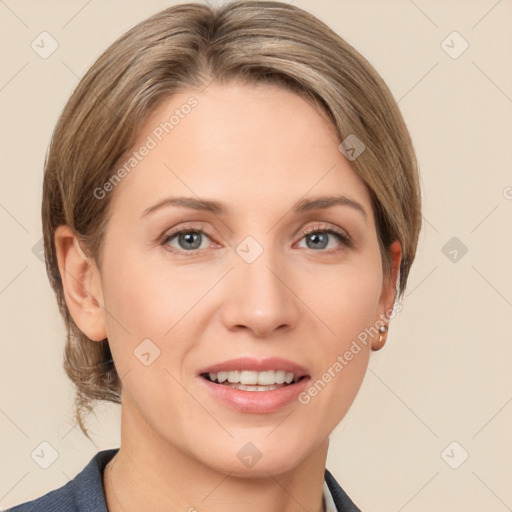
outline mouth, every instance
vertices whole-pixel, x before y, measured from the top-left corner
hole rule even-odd
[[[255,413],[259,414],[276,412],[285,407],[297,402],[297,396],[306,389],[310,376],[305,367],[284,358],[272,357],[261,360],[250,357],[240,357],[234,359],[213,364],[199,370],[197,376],[204,385],[205,390],[214,400],[244,413]]]
[[[272,357],[261,360],[250,357],[241,357],[217,363],[199,370],[199,375],[203,378],[212,383],[245,391],[271,391],[292,385],[309,376],[305,368],[290,360],[277,357]]]
[[[272,370],[260,371],[243,370],[239,371],[225,371],[201,373],[200,376],[212,383],[245,391],[271,391],[292,385],[306,378],[308,375],[298,375],[293,372],[289,372],[284,370]]]

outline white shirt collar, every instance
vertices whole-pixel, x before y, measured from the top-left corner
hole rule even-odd
[[[323,487],[323,493],[325,501],[326,507],[326,512],[338,512],[330,491],[325,479],[324,478]]]

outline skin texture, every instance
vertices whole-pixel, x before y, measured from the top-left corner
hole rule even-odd
[[[109,511],[206,510],[210,512],[320,510],[329,434],[344,417],[361,385],[372,349],[377,350],[384,344],[375,337],[306,406],[296,401],[271,414],[244,413],[224,405],[209,393],[197,372],[202,367],[239,356],[287,358],[304,366],[314,382],[348,349],[355,338],[392,308],[401,250],[398,241],[391,246],[392,275],[384,277],[369,193],[338,148],[339,141],[325,114],[300,97],[274,85],[210,85],[205,91],[183,91],[160,106],[147,120],[134,147],[139,148],[155,128],[193,95],[199,102],[115,188],[110,219],[103,246],[101,271],[81,253],[69,227],[59,227],[55,236],[67,304],[77,325],[92,340],[108,339],[122,386],[121,451],[105,472],[104,480]],[[171,205],[140,218],[145,209],[172,195],[221,201],[230,211],[225,216]],[[347,205],[294,214],[291,207],[300,199],[343,194],[360,203],[367,216]],[[176,227],[207,232],[193,250],[177,236],[165,242],[163,237]],[[235,250],[248,235],[254,238],[264,251],[253,263],[246,263]],[[134,350],[147,337],[160,349],[160,356],[147,367],[134,355]],[[263,454],[251,469],[242,464],[236,453],[249,441]],[[304,230],[319,226],[324,238],[315,245]],[[322,230],[334,228],[353,239],[349,245]]]

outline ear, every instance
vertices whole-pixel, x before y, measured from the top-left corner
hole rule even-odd
[[[396,239],[391,245],[389,250],[390,268],[389,274],[384,276],[382,290],[378,308],[379,316],[374,324],[379,326],[383,324],[387,327],[386,332],[378,333],[372,340],[372,350],[380,350],[385,344],[389,330],[389,315],[393,308],[395,297],[396,286],[399,273],[402,252],[400,242]]]
[[[59,269],[63,285],[63,290],[66,303],[72,317],[79,329],[90,339],[94,341],[101,341],[107,337],[103,307],[103,298],[100,274],[93,260],[85,255],[80,245],[79,240],[69,226],[62,225],[57,227],[54,240],[56,248]]]

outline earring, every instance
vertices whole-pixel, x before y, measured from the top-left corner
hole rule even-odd
[[[381,325],[383,326],[379,327],[379,333],[380,333],[379,338],[379,342],[380,344],[383,340],[383,335],[388,331],[388,327],[385,325]]]

